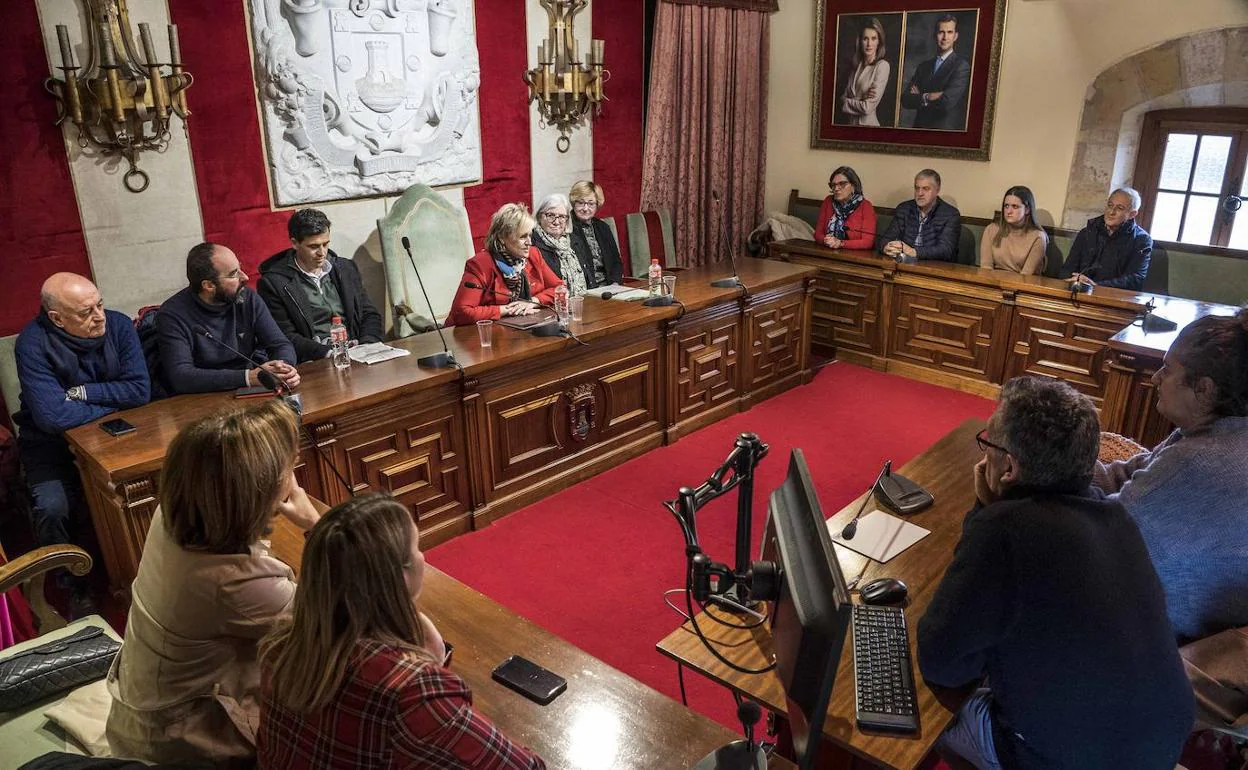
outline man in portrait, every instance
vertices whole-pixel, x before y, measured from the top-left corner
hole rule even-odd
[[[957,19],[953,15],[945,14],[938,18],[935,27],[936,56],[919,64],[901,97],[901,103],[904,108],[915,111],[912,127],[917,128],[965,131],[967,122],[967,99],[970,82],[971,69],[969,61],[955,52],[954,46],[959,36]]]

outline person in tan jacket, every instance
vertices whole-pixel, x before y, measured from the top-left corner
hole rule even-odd
[[[134,583],[124,642],[107,679],[113,702],[107,722],[107,737],[114,755],[156,762],[209,761],[224,765],[252,761],[259,709],[260,676],[256,644],[291,607],[296,589],[291,569],[269,554],[261,541],[273,517],[280,514],[307,531],[319,517],[293,475],[299,441],[295,414],[283,403],[275,400],[252,409],[234,408],[204,419],[185,428],[171,443],[161,478],[160,505],[152,520]]]

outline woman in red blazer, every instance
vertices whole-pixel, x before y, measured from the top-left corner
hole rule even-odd
[[[877,218],[872,204],[863,197],[860,178],[853,169],[843,165],[832,172],[828,183],[832,193],[825,199],[821,208],[814,235],[815,240],[834,249],[875,250]]]
[[[486,239],[486,248],[468,260],[447,319],[447,325],[466,325],[482,320],[497,320],[502,317],[525,315],[538,312],[538,303],[549,305],[553,301],[554,289],[564,283],[548,266],[530,240],[535,221],[524,204],[508,203],[493,215]]]

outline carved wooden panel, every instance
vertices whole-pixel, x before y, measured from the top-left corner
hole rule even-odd
[[[546,473],[554,465],[568,462],[582,453],[593,453],[604,443],[657,420],[659,378],[657,346],[623,358],[580,371],[569,371],[562,367],[535,381],[531,377],[519,390],[514,387],[486,395],[486,417],[493,489],[497,490],[531,474]]]
[[[462,419],[456,405],[452,404],[411,413],[398,410],[388,422],[355,428],[346,427],[335,439],[336,456],[340,459],[340,470],[356,493],[369,490],[388,492],[414,512],[417,522],[423,527],[442,523],[469,512],[468,472],[464,448]]]
[[[749,360],[742,389],[750,393],[761,389],[799,371],[802,364],[799,347],[801,342],[806,296],[804,290],[790,293],[748,309],[745,316]]]
[[[897,285],[894,289],[894,315],[891,327],[888,353],[891,358],[974,380],[1000,382],[1002,351],[993,349],[993,339],[1004,337],[1009,308],[990,299],[908,286]]]
[[[1129,437],[1146,446],[1153,447],[1173,431],[1174,426],[1156,410],[1157,394],[1152,378],[1160,361],[1150,360],[1127,354],[1117,354],[1111,350],[1106,383],[1106,392],[1101,416],[1104,429]]]
[[[119,554],[122,563],[126,565],[121,585],[113,585],[115,589],[127,588],[137,573],[138,566],[146,538],[154,513],[159,504],[158,474],[152,474],[117,484],[117,491],[121,507],[120,511],[123,536],[115,539],[115,546],[125,551]]]
[[[688,326],[680,325],[675,334],[675,400],[670,410],[671,422],[678,423],[737,398],[739,391],[741,332],[740,316],[721,316]]]
[[[870,356],[884,356],[884,346],[880,313],[883,306],[883,293],[887,290],[883,280],[868,278],[851,273],[831,270],[821,270],[816,281],[811,322],[812,344],[857,351]]]
[[[1099,308],[1082,308],[1078,315],[1065,311],[1059,306],[1044,305],[1026,306],[1021,304],[1016,308],[1009,338],[1009,352],[1005,373],[1006,379],[1025,374],[1053,377],[1066,381],[1093,399],[1099,407],[1104,396],[1108,363],[1108,340],[1134,317],[1126,311],[1119,313]]]

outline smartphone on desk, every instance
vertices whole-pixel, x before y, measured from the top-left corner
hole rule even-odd
[[[239,388],[234,391],[234,398],[254,398],[273,395],[274,391],[272,388],[257,385]]]
[[[100,428],[110,435],[115,437],[135,432],[137,428],[124,419],[118,418],[114,418],[100,423]]]
[[[492,671],[493,679],[516,691],[541,705],[547,705],[556,697],[566,690],[567,684],[565,679],[519,655],[513,655]]]

